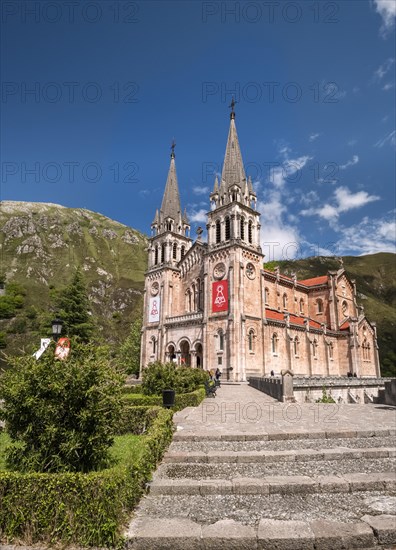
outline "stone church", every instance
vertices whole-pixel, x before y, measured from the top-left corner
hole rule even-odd
[[[367,320],[362,309],[357,306],[355,282],[349,279],[343,268],[306,280],[285,276],[277,268],[274,272],[264,269],[264,257],[260,244],[260,215],[256,208],[256,196],[251,179],[246,179],[235,123],[235,113],[232,107],[226,151],[220,181],[216,178],[210,198],[211,208],[207,215],[207,242],[203,242],[200,229],[196,240],[191,239],[189,221],[181,208],[173,145],[169,170],[161,207],[155,214],[149,248],[148,268],[145,277],[144,319],[142,333],[141,363],[143,367],[154,361],[172,361],[195,368],[220,369],[224,378],[243,382],[250,376],[262,376],[288,368],[296,375],[311,376],[344,376],[349,372],[358,376],[380,376],[376,326]]]

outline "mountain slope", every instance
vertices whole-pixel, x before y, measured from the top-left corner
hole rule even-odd
[[[18,283],[26,290],[23,307],[14,319],[0,320],[0,330],[6,333],[7,353],[15,351],[22,346],[38,346],[40,337],[47,336],[37,321],[37,314],[47,311],[51,304],[51,291],[61,288],[70,282],[76,266],[80,266],[84,274],[93,313],[103,334],[109,341],[118,342],[123,340],[134,317],[138,314],[141,303],[147,257],[147,237],[128,227],[104,216],[85,209],[72,209],[53,204],[2,201],[0,211],[0,227],[1,263],[0,270],[5,276],[6,281]]]
[[[4,340],[7,345],[5,352],[12,354],[23,348],[28,351],[39,348],[40,337],[48,336],[48,320],[56,313],[51,308],[51,293],[69,283],[77,265],[82,267],[92,306],[92,311],[104,340],[115,345],[123,341],[134,318],[141,314],[142,294],[147,263],[147,236],[99,214],[83,209],[74,209],[52,204],[3,201],[0,208],[0,274],[4,272],[8,283],[15,282],[23,286],[26,292],[23,307],[16,310],[16,316],[6,319],[0,319],[0,348]],[[356,279],[359,303],[364,307],[369,320],[377,322],[382,373],[396,376],[396,344],[394,336],[396,327],[396,283],[395,254],[380,253],[373,255],[343,258],[345,270],[351,279]],[[301,260],[272,262],[264,266],[272,270],[277,263],[282,272],[289,275],[295,272],[298,278],[302,279],[325,274],[329,270],[337,270],[341,263],[334,257],[312,257]]]
[[[348,256],[343,257],[343,262],[347,275],[352,279],[356,279],[358,304],[363,306],[368,319],[377,323],[382,375],[396,376],[396,343],[395,339],[396,323],[396,255],[389,253],[378,253],[376,254],[356,257]],[[333,257],[313,257],[299,260],[272,262],[264,266],[273,269],[275,264],[279,265],[281,272],[287,274],[296,273],[297,278],[301,280],[319,275],[324,275],[329,270],[336,270],[340,268],[340,261]]]

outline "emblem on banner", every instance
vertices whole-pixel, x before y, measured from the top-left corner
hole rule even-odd
[[[212,312],[227,311],[228,309],[228,283],[227,279],[222,281],[214,282],[212,288]]]
[[[149,303],[149,322],[159,322],[160,318],[160,297],[151,297]]]

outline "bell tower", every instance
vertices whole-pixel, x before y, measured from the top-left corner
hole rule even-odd
[[[165,319],[171,314],[172,306],[172,292],[174,280],[179,276],[180,270],[178,266],[192,245],[192,241],[189,235],[190,227],[186,212],[182,214],[175,161],[175,143],[174,140],[171,147],[170,164],[161,207],[156,213],[151,226],[152,234],[149,240],[148,253],[148,269],[145,275],[144,305],[141,352],[141,365],[146,365],[150,362],[165,359]]]
[[[240,381],[246,380],[246,376],[261,370],[260,355],[263,340],[262,335],[262,313],[263,307],[261,278],[263,271],[263,256],[260,243],[260,215],[256,208],[257,198],[251,179],[246,177],[235,123],[235,102],[233,98],[231,105],[230,123],[223,167],[220,182],[216,176],[213,191],[210,196],[211,210],[208,214],[207,230],[208,234],[207,263],[208,282],[206,300],[207,337],[206,348],[207,353],[206,364],[217,366],[226,374],[227,378]]]
[[[233,98],[231,105],[230,124],[224,161],[220,184],[216,175],[213,191],[210,196],[212,210],[208,215],[208,244],[210,249],[237,243],[261,253],[260,240],[260,215],[256,210],[257,197],[250,177],[246,178],[235,122],[235,102]]]

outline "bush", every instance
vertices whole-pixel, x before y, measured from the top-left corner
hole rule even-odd
[[[322,397],[316,400],[316,403],[336,403],[336,402],[331,396],[327,394],[326,388],[324,385],[322,388]]]
[[[167,363],[163,364],[159,362],[155,362],[148,365],[143,371],[141,388],[144,395],[161,395],[164,389],[174,389],[176,394],[193,392],[209,378],[208,374],[200,369],[194,369],[190,367],[179,367],[172,363]]]
[[[198,406],[205,397],[206,393],[204,387],[200,387],[196,390],[189,393],[176,393],[175,400],[175,404],[172,408],[175,412],[189,406]],[[162,396],[154,395],[146,395],[133,393],[123,394],[123,401],[134,408],[138,408],[146,406],[162,406]]]
[[[27,543],[44,542],[50,543],[59,542],[74,545],[108,547],[121,542],[121,531],[129,510],[136,504],[145,490],[146,484],[172,437],[173,429],[172,412],[161,409],[146,409],[146,423],[149,427],[144,438],[143,451],[137,462],[129,461],[107,470],[85,474],[81,473],[60,473],[56,474],[36,473],[24,474],[13,472],[0,472],[0,535],[6,538],[19,538]]]
[[[0,396],[5,402],[0,414],[0,419],[6,420],[6,428],[13,441],[6,454],[8,468],[26,472],[33,471],[41,472],[80,471],[85,472],[101,468],[108,464],[109,458],[108,450],[112,443],[122,406],[121,396],[122,378],[112,369],[103,353],[92,346],[83,346],[72,343],[72,350],[68,359],[64,361],[54,360],[54,343],[37,362],[34,357],[8,358],[12,368],[6,372],[0,381]]]

